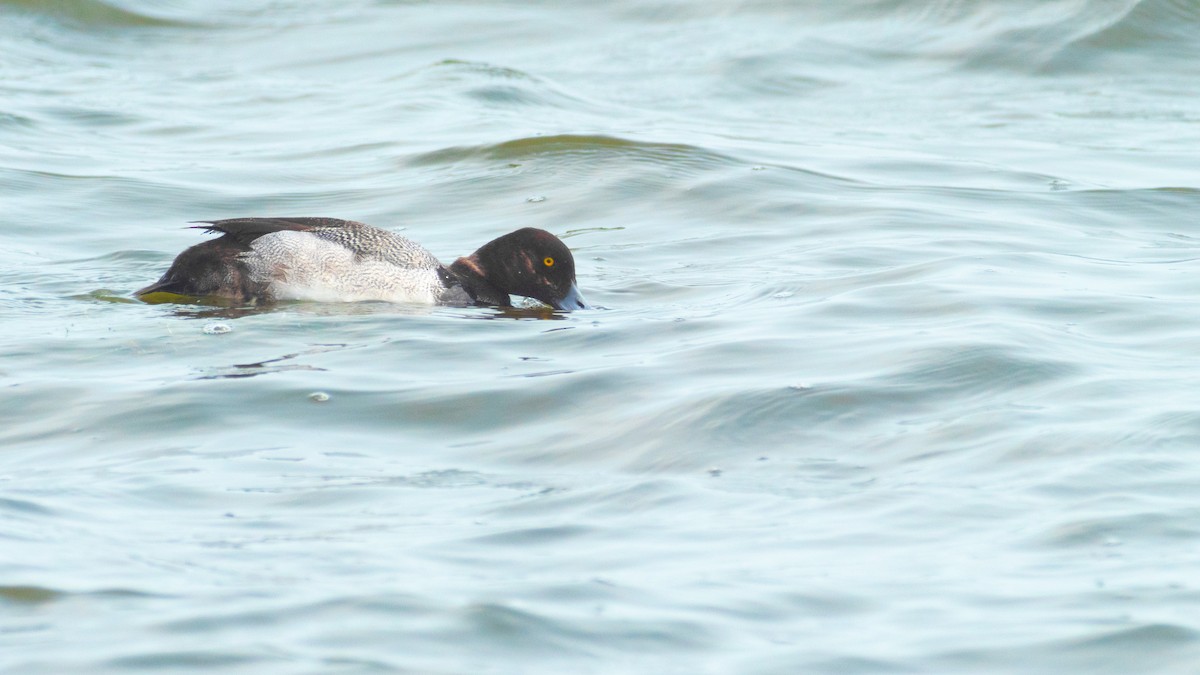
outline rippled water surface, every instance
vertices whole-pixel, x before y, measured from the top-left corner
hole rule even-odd
[[[1200,4],[1190,0],[739,2],[644,0],[566,2],[0,0],[0,672],[559,673],[1195,672],[1200,656],[1200,319],[1195,303],[1200,252]],[[573,248],[589,312],[299,303],[254,310],[133,302],[131,292],[157,278],[178,251],[205,238],[186,222],[244,215],[320,215],[357,219],[403,232],[448,261],[517,226],[548,228]]]

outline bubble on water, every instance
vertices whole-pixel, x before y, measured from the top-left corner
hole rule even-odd
[[[778,299],[783,299],[790,298],[794,296],[794,292],[790,291],[782,291],[774,294],[771,298]]]
[[[800,382],[789,385],[788,388],[792,390],[801,391],[811,390],[814,386],[808,382]]]
[[[315,402],[320,403],[326,402],[330,400],[330,395],[324,392],[318,392],[314,392],[309,395],[310,400]]]
[[[212,322],[214,323],[209,323],[203,326],[203,333],[209,335],[216,335],[225,334],[231,332],[232,328],[229,324],[218,322]]]
[[[710,476],[717,477],[721,476],[724,470],[718,467],[714,467],[707,470]]]
[[[526,202],[531,203],[537,203],[544,202],[547,197],[539,195],[533,195],[535,196],[530,196],[526,198]]]

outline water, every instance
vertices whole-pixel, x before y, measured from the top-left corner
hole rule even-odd
[[[1195,672],[1200,658],[1199,321],[1194,303],[1198,261],[1200,4],[1178,0],[967,1],[488,3],[4,0],[0,15],[0,671],[17,673],[260,672],[564,673]],[[255,312],[129,302],[130,292],[155,279],[179,250],[203,239],[186,221],[245,215],[328,215],[399,229],[448,260],[520,225],[554,230],[575,250],[583,296],[604,309],[567,315],[519,309],[292,304]]]

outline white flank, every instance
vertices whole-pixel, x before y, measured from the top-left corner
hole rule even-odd
[[[255,280],[268,282],[275,298],[279,300],[300,300],[326,302],[383,301],[402,303],[437,304],[443,288],[435,267],[402,267],[380,260],[357,260],[354,251],[306,232],[282,231],[263,236],[252,242],[251,251],[243,255]]]

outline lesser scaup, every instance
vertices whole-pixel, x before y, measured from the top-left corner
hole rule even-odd
[[[331,218],[303,217],[269,218],[254,217],[207,221],[196,228],[224,235],[185,249],[157,282],[134,293],[144,300],[170,299],[170,295],[253,304],[284,300],[413,302],[430,304],[511,306],[510,294],[533,298],[560,310],[588,309],[577,287],[573,255],[559,238],[543,230],[527,227],[492,240],[468,256],[462,257],[449,266],[442,265],[432,253],[406,238],[363,223]]]

